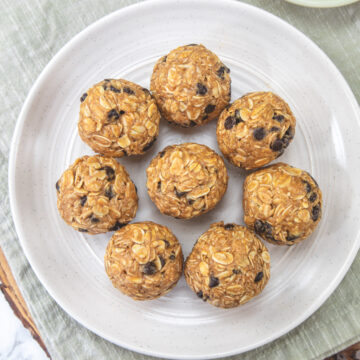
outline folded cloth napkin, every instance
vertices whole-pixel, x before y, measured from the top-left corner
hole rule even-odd
[[[41,71],[60,48],[77,33],[99,18],[122,7],[137,2],[133,0],[109,0],[105,1],[89,0],[76,1],[72,0],[52,1],[48,0],[26,1],[0,0],[0,72],[1,76],[0,89],[0,157],[0,244],[9,262],[18,284],[28,305],[49,352],[54,359],[150,359],[150,357],[132,352],[112,344],[88,331],[65,313],[49,295],[39,282],[29,265],[21,249],[13,224],[9,206],[7,175],[10,142],[14,127],[22,105],[31,86]],[[341,284],[321,308],[306,321],[288,334],[269,344],[247,353],[231,357],[231,359],[321,359],[338,351],[360,340],[360,298],[359,294],[360,282],[360,255],[358,255],[351,268]],[[360,3],[336,9],[315,9],[298,7],[281,0],[246,0],[245,2],[265,9],[284,19],[299,29],[316,42],[336,64],[349,83],[358,100],[360,96]]]

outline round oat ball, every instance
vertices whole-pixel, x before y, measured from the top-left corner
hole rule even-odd
[[[230,71],[220,60],[215,54],[202,45],[191,44],[174,49],[167,55],[159,59],[155,65],[151,79],[151,83],[150,87],[158,105],[162,115],[167,121],[183,127],[191,127],[204,124],[218,117],[225,106],[229,103],[231,96],[231,81],[229,73]]]
[[[184,144],[168,146],[153,159],[147,169],[147,185],[148,193],[151,199],[162,213],[171,216],[182,219],[189,219],[207,212],[214,208],[217,203],[221,200],[227,188],[228,178],[227,171],[222,158],[207,146],[193,143],[184,143]]]
[[[219,147],[225,157],[234,165],[246,169],[258,168],[274,160],[282,154],[294,137],[296,120],[287,103],[278,96],[270,92],[254,92],[245,95],[237,100],[229,107],[223,111],[218,121],[217,128],[217,138]]]
[[[322,194],[316,182],[309,173],[291,166],[284,163],[277,163],[255,172],[247,176],[244,183],[243,199],[244,215],[244,220],[247,226],[252,229],[265,240],[271,243],[281,245],[292,245],[301,241],[308,237],[314,230],[320,221],[322,209]]]
[[[138,205],[138,198],[136,188],[134,184],[123,166],[118,163],[115,159],[99,155],[93,156],[84,156],[76,160],[62,175],[56,184],[57,196],[57,206],[60,214],[67,224],[71,226],[78,231],[93,234],[104,233],[108,231],[115,231],[133,219],[136,213]]]
[[[182,273],[183,265],[183,256],[180,244],[177,239],[167,227],[151,222],[141,222],[128,225],[115,232],[107,246],[104,260],[106,272],[115,287],[125,294],[136,300],[149,300],[154,299],[163,295],[170,291],[177,283]]]
[[[185,263],[184,273],[187,283],[199,298],[215,306],[226,308],[236,307],[245,303],[260,293],[268,282],[270,275],[270,256],[268,250],[253,232],[242,226],[220,222],[211,225],[209,230],[200,236]]]
[[[78,128],[79,134],[82,140],[96,152],[109,156],[117,157],[121,157],[125,155],[135,155],[142,154],[152,146],[158,135],[159,129],[160,114],[155,101],[148,90],[132,82],[121,79],[107,79],[95,85],[82,95],[81,100]]]

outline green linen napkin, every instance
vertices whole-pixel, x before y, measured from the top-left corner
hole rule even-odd
[[[0,244],[7,258],[44,341],[53,359],[151,359],[150,357],[132,352],[112,344],[88,331],[65,313],[48,294],[39,282],[29,265],[21,249],[12,220],[9,205],[7,177],[10,142],[14,127],[22,105],[30,88],[42,70],[59,49],[77,33],[99,18],[122,7],[136,2],[136,0],[109,0],[105,1],[91,0],[64,0],[60,1],[42,0],[24,1],[0,0],[0,130]],[[360,340],[360,298],[359,294],[360,282],[360,255],[358,255],[351,268],[341,284],[321,308],[306,321],[288,334],[269,344],[247,353],[231,357],[231,359],[321,359],[338,351]],[[336,9],[313,9],[299,7],[280,0],[246,0],[245,2],[265,9],[284,19],[299,29],[316,42],[335,63],[347,80],[358,100],[360,99],[360,3]]]

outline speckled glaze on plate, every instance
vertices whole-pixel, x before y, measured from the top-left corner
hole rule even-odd
[[[355,3],[356,2],[360,0],[285,0],[288,2],[298,5],[306,7],[323,8],[339,7]]]
[[[22,109],[13,138],[9,169],[10,198],[15,225],[25,253],[38,277],[55,300],[76,320],[99,335],[117,344],[136,351],[166,358],[195,359],[215,358],[247,351],[269,342],[284,334],[305,320],[326,300],[342,279],[353,260],[359,247],[359,213],[360,195],[358,181],[360,174],[358,151],[360,135],[358,105],[343,77],[322,51],[301,33],[280,19],[260,9],[242,3],[227,0],[175,1],[160,0],[138,4],[113,13],[92,25],[71,40],[52,60],[35,83]],[[169,294],[154,301],[135,302],[114,289],[104,272],[103,257],[110,234],[91,236],[76,232],[64,223],[57,212],[55,183],[62,171],[78,157],[92,152],[78,137],[77,124],[80,95],[93,84],[105,78],[121,77],[148,87],[152,68],[157,59],[179,45],[189,43],[202,43],[217,54],[232,71],[232,100],[250,91],[267,90],[277,93],[288,102],[297,118],[296,136],[284,155],[279,160],[311,172],[323,190],[324,206],[323,218],[312,237],[293,248],[268,245],[272,260],[271,277],[263,293],[242,307],[223,311],[204,303],[187,287],[183,278]],[[159,139],[146,155],[119,159],[127,168],[139,191],[139,209],[135,221],[149,220],[168,226],[181,242],[186,257],[197,238],[215,221],[242,223],[241,193],[245,172],[227,163],[230,178],[228,191],[214,210],[193,220],[179,220],[161,215],[147,195],[145,169],[156,153],[168,144],[194,141],[206,144],[218,152],[215,133],[216,125],[215,120],[202,128],[180,129],[161,122]]]

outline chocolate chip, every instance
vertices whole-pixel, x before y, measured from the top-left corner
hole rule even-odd
[[[236,122],[236,119],[232,116],[228,116],[225,121],[224,123],[224,127],[226,130],[230,130],[231,129],[235,126]]]
[[[206,302],[210,297],[208,295],[204,295],[203,297],[203,301]]]
[[[225,70],[225,68],[226,67],[222,66],[216,71],[218,72],[216,72],[219,77],[223,79],[224,74]]]
[[[192,199],[188,199],[188,204],[191,205],[196,201]]]
[[[125,114],[125,111],[124,110],[120,110],[119,113],[121,115]]]
[[[286,237],[286,240],[289,241],[293,241],[299,238],[299,236],[293,235],[289,233],[288,233]]]
[[[261,127],[259,128],[254,129],[253,133],[253,137],[257,140],[259,141],[263,139],[266,135],[266,132],[264,128]]]
[[[258,273],[257,274],[255,278],[254,281],[256,283],[262,280],[263,278],[263,273],[262,271]]]
[[[115,195],[112,190],[113,190],[111,184],[109,187],[105,189],[105,195],[110,201]]]
[[[305,185],[306,191],[308,193],[310,193],[312,190],[312,188],[310,183],[304,180],[303,181]]]
[[[231,106],[231,104],[227,104],[229,105],[226,105],[225,109],[228,110]]]
[[[233,274],[240,274],[241,272],[241,270],[239,269],[234,269],[232,270]]]
[[[201,95],[205,95],[207,92],[207,87],[201,83],[197,83],[197,89],[196,94]]]
[[[151,261],[147,263],[143,266],[142,272],[146,275],[153,275],[157,272],[157,268],[155,263],[153,262],[155,261]]]
[[[195,127],[197,124],[195,121],[191,120],[189,124],[189,127]]]
[[[196,294],[199,298],[203,298],[203,293],[201,290],[196,293]]]
[[[105,82],[110,82],[112,80],[110,79],[104,79]]]
[[[150,91],[148,89],[144,88],[142,88],[143,92],[147,94],[151,95]]]
[[[290,141],[293,139],[293,135],[294,136],[292,127],[289,127],[285,133],[282,139],[283,143],[284,143],[283,147],[285,148],[289,145]]]
[[[120,229],[121,228],[127,224],[124,224],[117,221],[114,226],[113,225],[110,229],[109,227],[109,231],[116,231]]]
[[[310,202],[314,202],[317,198],[317,194],[313,192],[310,196],[309,199]]]
[[[218,72],[216,72],[218,76],[222,79],[224,79],[224,74],[225,72],[228,73],[230,72],[230,69],[224,66],[222,66],[216,71]]]
[[[95,224],[96,223],[100,222],[100,219],[94,216],[94,214],[91,214],[90,219],[91,223]]]
[[[235,115],[236,125],[241,122],[245,122],[244,121],[241,117],[239,109],[236,109],[235,111]]]
[[[118,89],[111,85],[110,88],[111,91],[116,93],[120,93],[121,91],[122,90]]]
[[[157,186],[157,190],[160,191],[161,189],[161,181],[158,181]]]
[[[215,110],[216,106],[212,104],[208,104],[210,105],[207,105],[205,109],[205,113],[209,114],[210,113],[211,113]]]
[[[210,276],[209,287],[211,288],[215,287],[219,285],[219,279],[216,277]]]
[[[224,229],[229,230],[233,229],[235,225],[230,223],[229,224],[225,224],[224,227]]]
[[[271,236],[272,232],[272,226],[268,223],[264,221],[257,219],[254,223],[254,229],[256,233],[261,234],[265,234],[269,236]]]
[[[163,239],[163,240],[165,244],[165,248],[168,248],[170,245],[169,241],[165,239]]]
[[[282,115],[273,114],[275,115],[271,118],[281,123],[284,119],[284,116]]]
[[[55,186],[57,191],[60,192],[60,190],[59,181],[57,181]]]
[[[188,46],[197,46],[198,44],[193,43],[191,44],[185,45]]]
[[[85,196],[87,195],[83,196],[80,198],[80,202],[81,206],[84,206],[87,200],[87,196]]]
[[[175,187],[175,193],[178,198],[180,198],[184,196],[185,194],[186,196],[186,192],[179,192]]]
[[[270,147],[272,150],[278,152],[276,151],[281,151],[283,148],[283,143],[282,139],[276,139],[270,146]]]
[[[160,255],[159,258],[161,264],[161,268],[163,268],[166,262],[164,258]]]
[[[123,89],[123,93],[124,92],[130,95],[134,95],[135,93],[133,90],[128,87],[124,87]]]
[[[272,128],[271,126],[270,132],[277,132],[281,129],[275,126],[273,126]]]
[[[81,232],[88,232],[88,230],[87,229],[79,228],[78,227],[78,231]]]
[[[161,159],[165,154],[165,151],[161,151],[159,154]]]
[[[107,115],[108,120],[112,121],[117,120],[118,120],[120,116],[119,115],[119,114],[116,109],[113,109],[109,111]]]
[[[106,90],[107,90],[107,84],[103,84],[103,89]]]
[[[175,254],[171,254],[169,257],[170,260],[175,260]]]
[[[109,166],[105,166],[99,169],[100,170],[105,170],[107,176],[109,181],[116,179],[115,178],[115,173],[114,169],[113,169]]]
[[[167,58],[167,56],[164,56],[162,62],[166,62]]]
[[[150,149],[153,145],[157,139],[156,137],[146,145],[144,146],[143,151],[146,151]]]
[[[208,119],[208,115],[203,115],[202,118],[203,121]]]
[[[315,205],[312,209],[311,216],[311,217],[314,222],[318,220],[319,216],[320,216],[321,210],[320,204]]]
[[[86,93],[85,93],[81,96],[80,101],[83,102],[85,100],[88,94]]]

